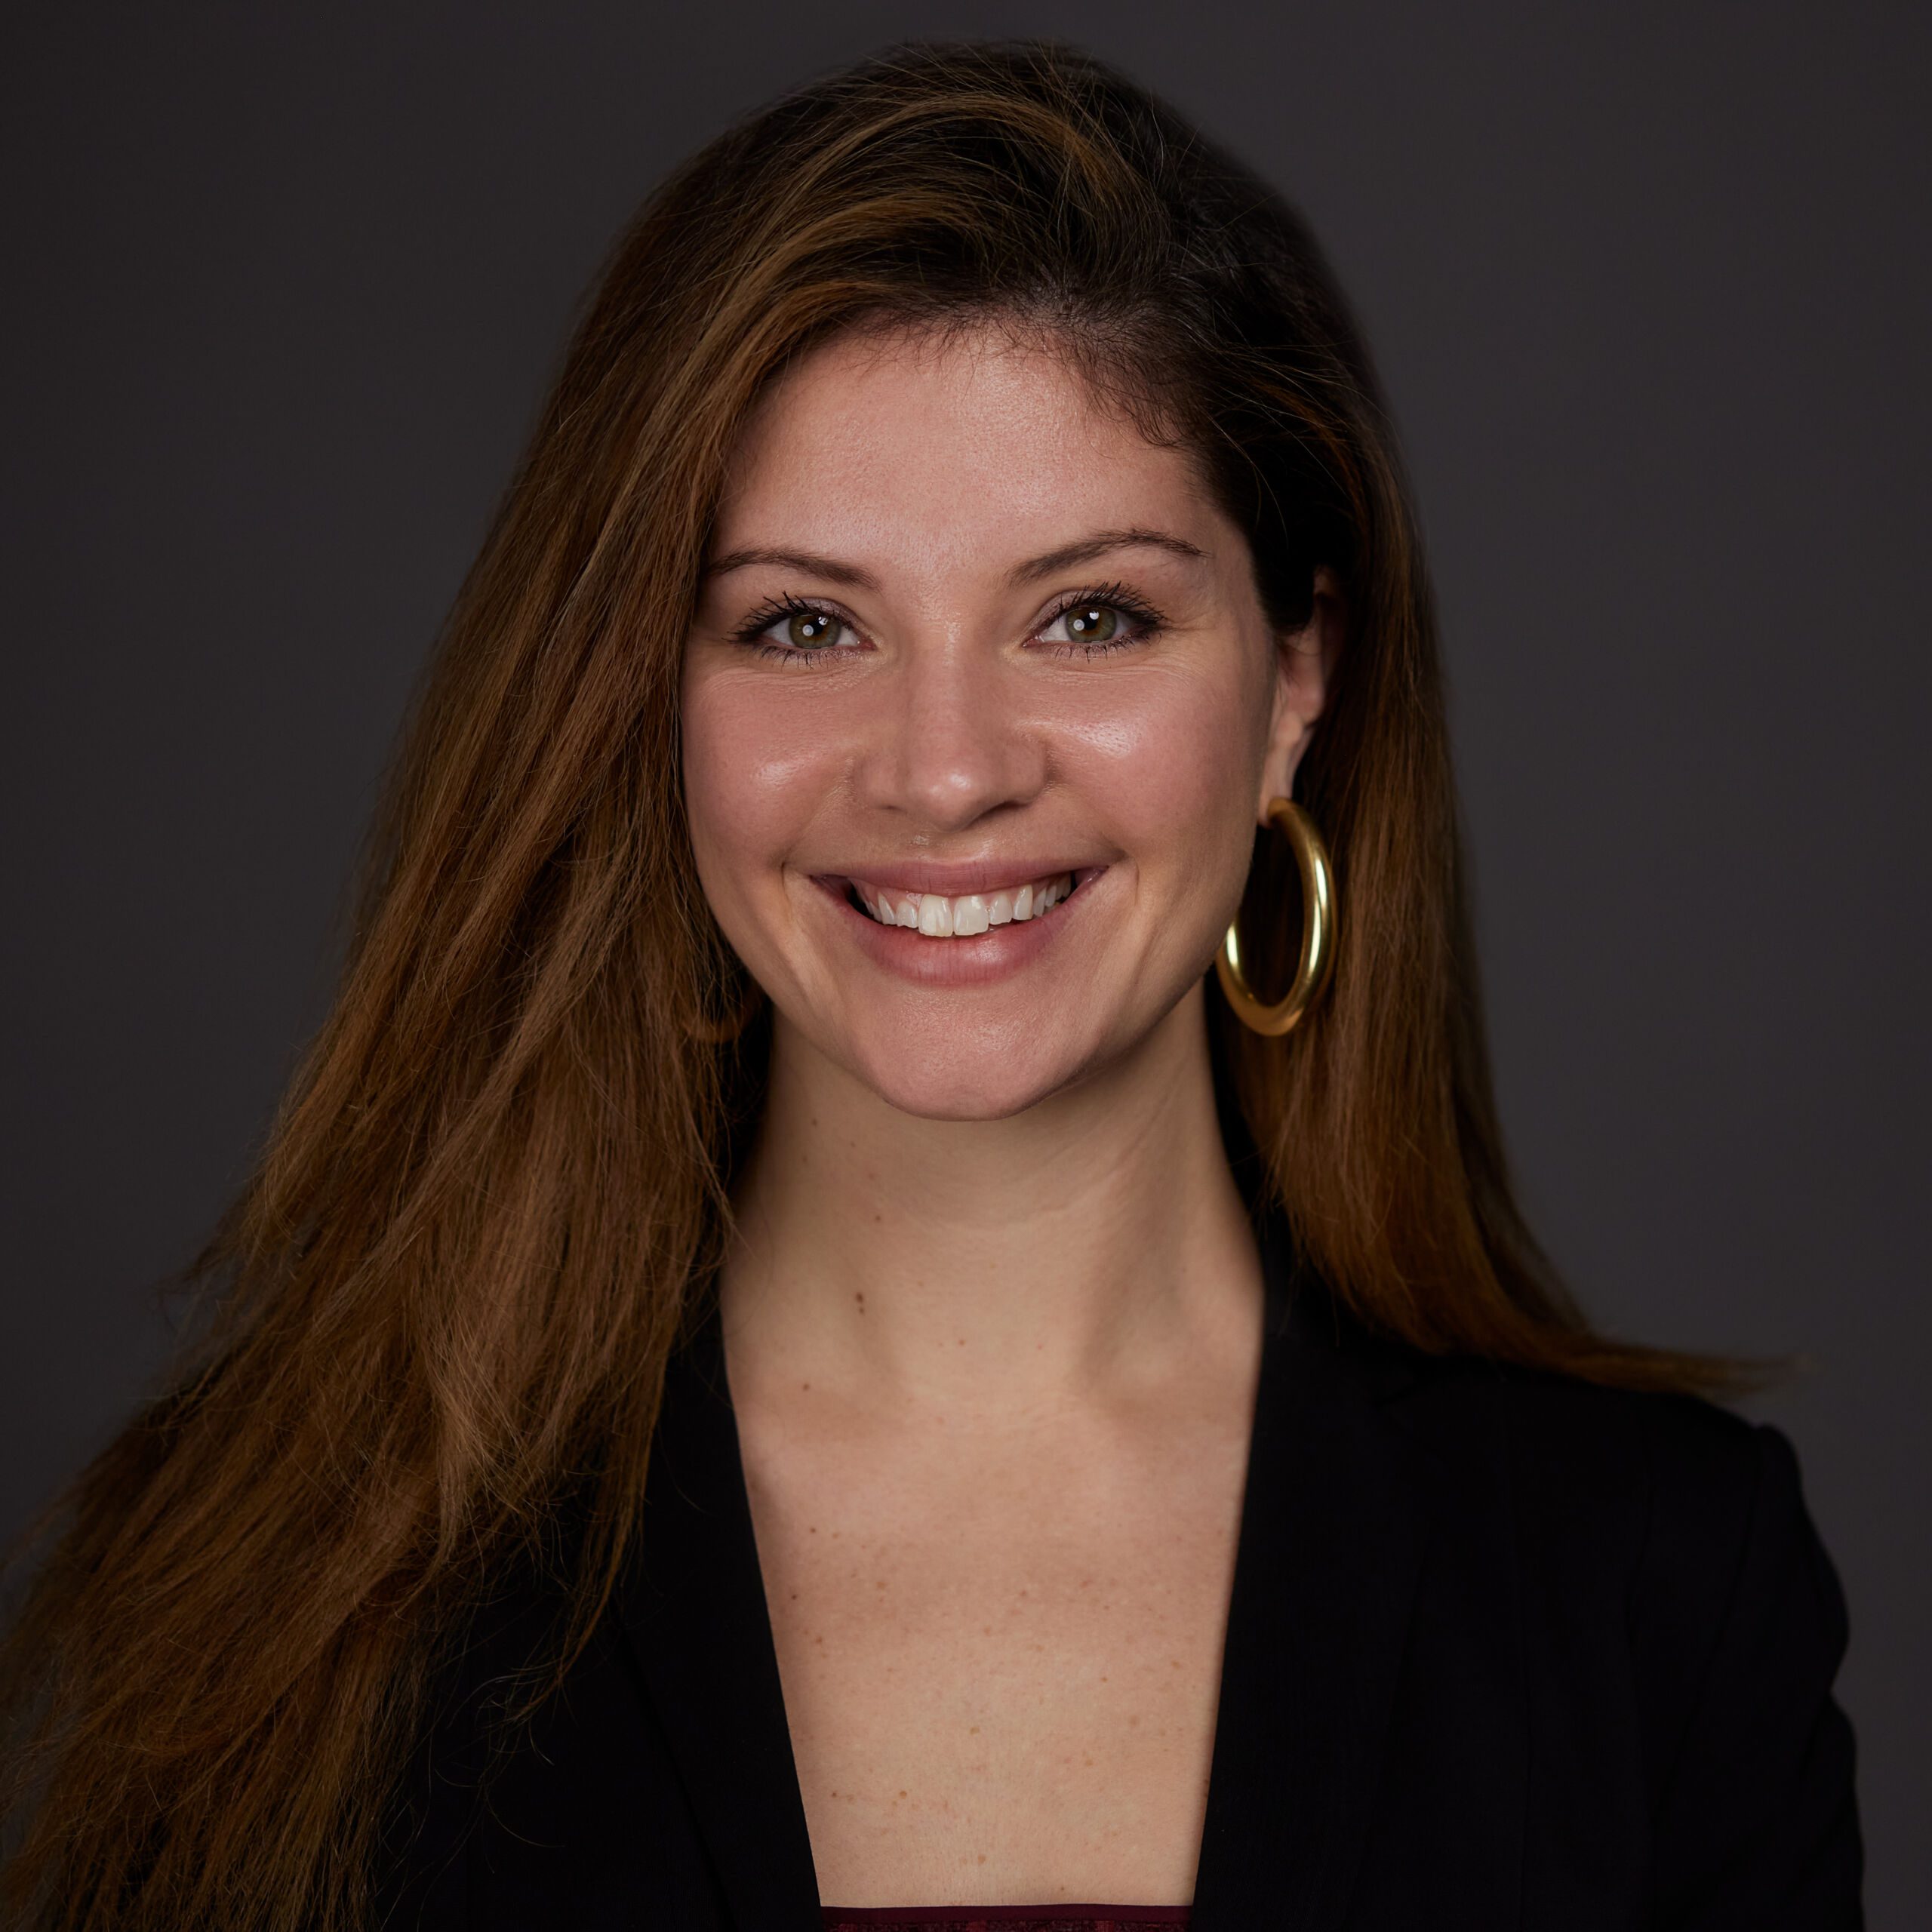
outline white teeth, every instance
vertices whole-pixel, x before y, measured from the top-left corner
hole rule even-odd
[[[961,937],[979,935],[994,927],[1036,918],[1068,897],[1074,888],[1072,874],[1061,874],[1058,877],[987,894],[969,894],[951,900],[938,894],[918,894],[860,887],[857,896],[878,923],[915,929],[928,937]]]

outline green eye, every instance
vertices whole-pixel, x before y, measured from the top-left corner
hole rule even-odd
[[[842,620],[829,614],[814,611],[795,611],[786,621],[785,635],[787,642],[796,648],[809,649],[822,647],[836,636]]]
[[[1112,639],[1118,628],[1119,614],[1113,607],[1097,604],[1070,610],[1063,614],[1069,638],[1079,642],[1103,642]]]

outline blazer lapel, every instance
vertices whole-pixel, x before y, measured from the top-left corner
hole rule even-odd
[[[1300,1274],[1284,1223],[1272,1211],[1258,1218],[1269,1306],[1229,1614],[1192,1932],[1244,1932],[1263,1924],[1290,1932],[1329,1932],[1342,1923],[1363,1847],[1420,1567],[1423,1515],[1411,1444],[1379,1411],[1378,1404],[1411,1378],[1398,1355],[1344,1350],[1336,1305],[1312,1275]]]
[[[638,1547],[621,1593],[619,1613],[737,1926],[759,1932],[819,1932],[820,1919],[815,1875],[749,1512],[715,1313],[672,1361],[648,1472]]]

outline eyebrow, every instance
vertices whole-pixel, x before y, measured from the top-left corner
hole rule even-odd
[[[827,555],[789,549],[755,546],[728,552],[708,562],[703,574],[708,579],[752,566],[766,565],[792,569],[851,587],[875,591],[878,587],[877,578],[860,567]]]
[[[1116,549],[1152,547],[1191,561],[1204,560],[1208,554],[1195,544],[1167,532],[1136,527],[1101,531],[1057,548],[1011,570],[1008,580],[1016,584],[1028,583],[1094,560]]]
[[[1123,549],[1152,547],[1193,561],[1204,559],[1208,554],[1195,544],[1167,532],[1138,527],[1100,531],[1058,547],[1013,568],[1008,580],[1015,584],[1028,583]],[[877,592],[878,578],[859,566],[829,555],[784,548],[752,546],[724,553],[706,564],[703,574],[709,579],[749,567],[764,565],[792,569],[852,588]]]

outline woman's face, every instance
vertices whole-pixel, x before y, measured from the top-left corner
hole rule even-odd
[[[907,335],[841,337],[813,352],[767,395],[735,452],[685,663],[684,780],[698,872],[721,929],[785,1023],[898,1109],[928,1118],[1000,1118],[1071,1085],[1133,1052],[1200,980],[1241,898],[1255,824],[1289,780],[1320,703],[1340,612],[1325,572],[1309,629],[1288,638],[1272,632],[1259,601],[1246,540],[1208,497],[1183,452],[1152,445],[1054,354],[986,331],[943,344]]]

